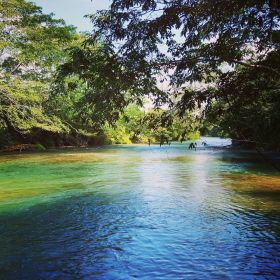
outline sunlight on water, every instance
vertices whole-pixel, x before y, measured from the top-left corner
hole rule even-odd
[[[253,153],[236,153],[211,149],[200,148],[196,151],[189,151],[186,145],[173,144],[169,147],[136,145],[107,147],[89,150],[0,156],[0,263],[1,279],[206,279],[280,279],[280,176]]]

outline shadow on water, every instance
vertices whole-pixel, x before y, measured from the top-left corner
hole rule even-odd
[[[278,175],[280,175],[279,171],[280,165],[280,159],[272,154],[265,154],[265,152],[262,156],[254,150],[250,150],[252,151],[238,151],[232,152],[234,151],[223,152],[222,155],[221,159],[222,161],[230,163],[239,165],[243,165],[248,171],[252,170],[254,172],[260,172],[273,174]]]
[[[91,277],[101,279],[127,279],[134,278],[167,279],[188,276],[192,279],[201,279],[208,275],[213,279],[223,277],[242,278],[246,269],[248,278],[262,274],[275,279],[280,272],[277,260],[279,256],[279,212],[256,212],[252,208],[245,210],[242,204],[220,205],[199,206],[195,203],[186,207],[183,200],[179,201],[175,211],[168,205],[154,209],[149,197],[146,202],[136,194],[115,194],[101,193],[68,198],[54,203],[41,204],[19,213],[0,216],[0,225],[1,236],[0,247],[2,279],[74,279]]]
[[[41,204],[21,213],[9,215],[0,215],[1,244],[0,248],[1,262],[1,275],[5,275],[5,279],[55,279],[69,277],[96,276],[104,274],[113,267],[115,262],[119,264],[118,257],[124,243],[129,243],[132,238],[128,228],[136,214],[136,208],[123,202],[127,200],[124,194],[122,202],[107,194],[95,194],[95,195],[67,198],[54,203]]]

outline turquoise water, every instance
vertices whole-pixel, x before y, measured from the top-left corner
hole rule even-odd
[[[280,176],[251,152],[236,153],[201,147],[196,151],[187,150],[186,145],[173,144],[169,147],[136,145],[107,147],[85,150],[4,156],[0,156],[0,279],[280,279]]]

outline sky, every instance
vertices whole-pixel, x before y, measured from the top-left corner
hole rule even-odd
[[[43,13],[54,13],[56,18],[61,18],[65,20],[67,24],[76,26],[78,31],[91,31],[91,24],[89,20],[84,18],[84,15],[88,14],[92,14],[98,10],[108,8],[111,1],[109,0],[32,0],[35,4],[43,8]]]

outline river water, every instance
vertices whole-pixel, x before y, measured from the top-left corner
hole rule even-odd
[[[0,279],[165,279],[280,279],[280,176],[268,165],[252,152],[242,152],[236,153],[216,149],[200,147],[200,140],[197,151],[187,149],[186,144],[174,144],[165,147],[140,145],[103,147],[85,150],[0,156]],[[221,144],[227,140],[207,139],[206,141]]]

